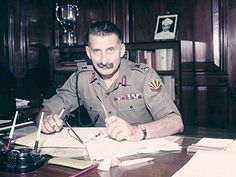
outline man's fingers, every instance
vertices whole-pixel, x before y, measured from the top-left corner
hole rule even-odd
[[[52,128],[56,131],[60,131],[63,125],[63,122],[57,114],[56,114],[52,116],[53,120],[52,124]]]
[[[45,119],[44,117],[42,130],[45,133],[52,133],[56,131],[60,131],[61,127],[62,128],[63,123],[62,119],[61,121],[58,115],[51,115],[47,116]]]
[[[45,120],[43,120],[42,131],[45,133],[51,133],[55,132],[55,131],[49,123],[47,119]]]

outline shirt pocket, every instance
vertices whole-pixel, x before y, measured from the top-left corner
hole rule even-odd
[[[83,102],[85,108],[87,111],[89,115],[92,120],[96,120],[94,119],[99,115],[100,118],[101,116],[101,102],[97,101],[99,100],[93,99],[88,99],[84,100],[84,104]]]
[[[119,110],[129,111],[133,111],[143,108],[141,107],[145,107],[144,101],[141,99],[132,99],[128,100],[129,99],[125,100],[118,100],[117,102],[117,106]]]
[[[119,113],[120,117],[121,117],[131,124],[135,124],[139,123],[143,121],[143,117],[146,116],[147,112],[147,110],[143,99],[134,99],[130,100],[118,100],[117,102],[117,106]]]

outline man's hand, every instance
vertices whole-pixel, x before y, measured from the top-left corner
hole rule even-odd
[[[43,120],[42,127],[42,132],[46,133],[50,133],[57,132],[61,130],[63,125],[63,121],[61,120],[57,114],[49,114],[51,115],[47,115]]]
[[[115,139],[119,141],[123,140],[134,141],[138,141],[142,139],[143,137],[143,132],[135,126],[130,125],[129,123],[124,120],[120,118],[115,116],[111,116],[105,120],[106,122],[107,131],[108,135]]]

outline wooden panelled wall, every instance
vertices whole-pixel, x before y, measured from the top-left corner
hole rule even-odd
[[[89,25],[98,20],[110,20],[118,25],[124,32],[124,42],[152,41],[153,39],[157,16],[168,13],[178,13],[179,17],[178,40],[189,40],[189,45],[182,46],[182,68],[183,110],[182,114],[186,125],[229,128],[236,127],[236,40],[236,0],[230,0],[150,0],[146,1],[140,0],[79,0],[79,9],[80,13],[77,25],[78,44],[84,44],[84,35]],[[0,23],[1,27],[1,48],[0,61],[1,65],[6,65],[17,79],[18,86],[22,86],[23,81],[27,75],[35,74],[36,80],[40,77],[46,80],[38,86],[51,86],[47,84],[48,62],[47,47],[52,46],[59,45],[62,30],[55,18],[55,0],[1,0],[1,9],[7,9],[1,12]]]

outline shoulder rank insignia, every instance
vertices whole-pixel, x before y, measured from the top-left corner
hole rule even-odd
[[[146,64],[142,63],[133,63],[135,64],[131,64],[130,67],[131,70],[135,70],[140,72],[145,73],[148,68],[148,66]]]
[[[161,90],[161,86],[162,88],[161,82],[158,80],[152,80],[154,81],[150,81],[148,84],[148,85],[152,92],[158,92],[158,94]]]
[[[78,69],[79,73],[80,72],[93,71],[94,70],[92,66],[90,65],[85,65],[83,66],[79,66]]]

